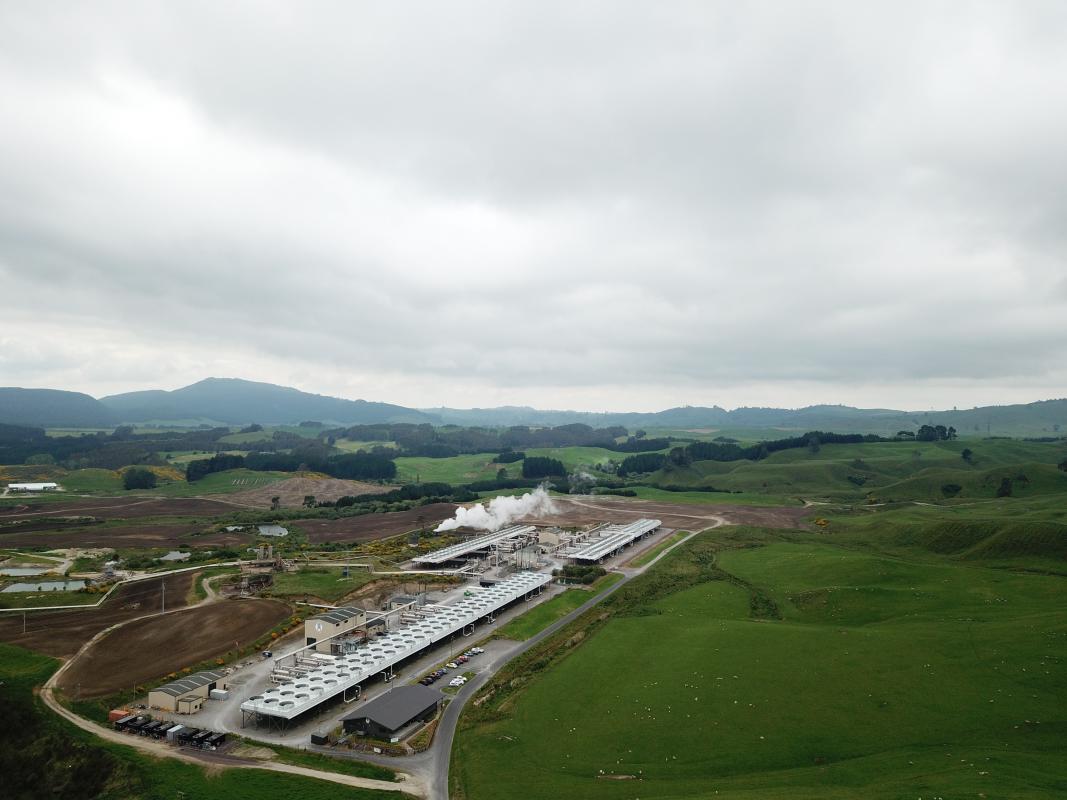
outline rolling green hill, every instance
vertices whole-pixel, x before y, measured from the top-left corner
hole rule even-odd
[[[1005,571],[941,558],[923,550],[889,556],[853,550],[819,534],[784,534],[754,529],[719,529],[702,533],[572,625],[504,669],[463,711],[452,762],[453,799],[484,797],[565,800],[765,799],[772,800],[950,797],[1046,798],[1067,793],[1063,756],[1067,748],[1067,719],[1061,699],[1067,688],[1067,663],[1058,652],[1067,628],[1064,576]]]
[[[998,439],[991,440],[936,442],[888,442],[824,445],[815,454],[804,448],[775,452],[764,460],[728,462],[698,461],[687,467],[668,467],[642,479],[650,485],[713,488],[774,496],[802,497],[811,500],[843,500],[880,502],[906,500],[936,502],[951,498],[970,499],[995,497],[1005,478],[1009,479],[1014,497],[1067,492],[1067,473],[1055,467],[1067,457],[1067,442],[1036,442]],[[963,459],[963,450],[971,450],[970,461]]]

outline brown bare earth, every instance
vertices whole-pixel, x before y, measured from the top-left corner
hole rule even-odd
[[[385,485],[326,477],[301,476],[290,478],[258,488],[226,495],[230,501],[239,504],[264,508],[270,508],[273,497],[278,496],[281,507],[300,507],[303,503],[305,496],[312,495],[318,500],[334,501],[343,496],[354,496],[387,492],[398,487]]]
[[[695,531],[721,518],[732,524],[754,525],[777,528],[800,528],[804,526],[804,517],[811,509],[800,507],[752,507],[746,506],[681,504],[604,496],[553,498],[558,512],[523,521],[566,526],[580,526],[601,522],[628,522],[639,516],[660,519],[665,527]]]
[[[0,522],[20,519],[74,516],[91,516],[101,519],[119,519],[172,516],[199,516],[208,517],[231,513],[244,506],[223,500],[196,498],[153,498],[135,497],[125,498],[114,497],[110,498],[83,498],[67,502],[52,502],[26,506],[0,507]]]
[[[151,578],[121,585],[101,606],[74,610],[50,611],[32,611],[25,614],[26,633],[23,633],[23,614],[14,612],[0,613],[0,641],[20,646],[56,657],[69,657],[100,631],[112,625],[162,608],[162,586],[166,585],[166,608],[171,609],[185,607],[196,571],[169,575],[164,578]]]
[[[450,503],[436,503],[405,511],[380,514],[372,514],[336,519],[305,519],[294,521],[307,535],[309,541],[313,543],[366,541],[401,534],[419,527],[421,516],[425,525],[434,525],[453,515],[457,506]]]
[[[222,601],[132,622],[107,634],[83,653],[63,676],[60,686],[68,695],[89,698],[104,696],[161,678],[233,649],[235,642],[243,646],[265,633],[290,614],[289,606],[279,601],[260,599]]]
[[[56,548],[79,547],[132,548],[153,548],[191,546],[203,547],[207,546],[226,547],[246,545],[250,540],[249,535],[236,532],[214,532],[204,535],[198,535],[202,526],[185,523],[136,523],[118,526],[94,525],[73,526],[49,531],[46,524],[43,530],[36,530],[38,520],[34,520],[32,529],[20,528],[10,533],[0,527],[0,547],[33,547]]]

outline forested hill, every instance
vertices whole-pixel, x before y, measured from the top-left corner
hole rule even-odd
[[[73,427],[84,428],[107,427],[116,423],[114,415],[104,404],[90,396],[82,393],[48,389],[29,389],[9,387],[0,387],[0,423],[48,427]]]
[[[421,412],[392,404],[359,400],[349,400],[307,393],[296,389],[258,382],[227,378],[210,378],[174,391],[142,391],[104,397],[100,401],[124,422],[142,422],[152,420],[185,420],[202,419],[228,424],[242,424],[250,422],[269,424],[295,424],[309,420],[345,424],[361,424],[391,422],[435,422],[433,418]]]
[[[888,409],[863,409],[840,405],[820,405],[797,409],[746,407],[729,410],[719,407],[684,406],[653,413],[596,413],[509,406],[483,409],[436,408],[417,410],[387,403],[345,399],[307,393],[293,388],[232,378],[210,378],[174,391],[148,390],[114,395],[97,400],[81,393],[47,389],[0,388],[0,423],[49,427],[106,427],[124,423],[165,422],[241,425],[249,423],[293,425],[312,420],[328,424],[351,425],[405,422],[489,427],[530,426],[556,426],[581,423],[597,428],[625,427],[632,432],[640,428],[686,430],[690,429],[759,430],[758,436],[774,438],[773,430],[786,432],[816,430],[894,435],[899,431],[915,431],[925,424],[956,428],[961,435],[1057,436],[1067,432],[1067,399],[946,411],[910,412]]]
[[[599,413],[541,410],[524,407],[506,407],[486,409],[469,409],[431,408],[422,410],[447,424],[496,426],[519,425],[556,425],[582,423],[596,427],[657,428],[685,429],[706,428],[737,429],[750,428],[792,430],[802,431],[815,429],[891,435],[901,430],[915,431],[923,425],[941,425],[954,427],[963,435],[1010,435],[1031,436],[1054,435],[1067,431],[1067,398],[1023,404],[943,411],[911,412],[887,409],[862,409],[839,405],[821,405],[795,409],[744,407],[728,411],[718,406],[708,407],[686,406],[653,413]]]

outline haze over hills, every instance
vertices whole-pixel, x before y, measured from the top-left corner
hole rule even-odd
[[[329,397],[266,383],[230,378],[209,378],[176,390],[143,390],[95,399],[84,393],[50,389],[0,388],[0,423],[54,427],[106,427],[124,423],[295,424],[309,419],[331,424],[360,424],[400,422],[500,427],[514,425],[546,426],[579,423],[600,427],[618,424],[629,428],[830,430],[840,432],[886,433],[914,429],[923,424],[953,425],[964,435],[1054,435],[1067,430],[1067,399],[969,409],[921,412],[886,409],[862,409],[839,405],[818,405],[797,409],[744,407],[730,410],[719,407],[686,406],[648,413],[547,410],[511,406],[482,409],[427,408],[415,409],[387,403]]]

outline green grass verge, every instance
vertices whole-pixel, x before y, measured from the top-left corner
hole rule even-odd
[[[47,592],[28,592],[0,593],[0,608],[6,609],[21,608],[38,608],[54,606],[81,605],[91,605],[101,601],[103,593],[95,594],[86,592],[70,591],[49,591]]]
[[[640,567],[645,565],[652,561],[664,551],[689,535],[689,531],[676,531],[659,543],[630,561],[628,566],[635,567]]]
[[[245,739],[248,743],[254,746],[267,748],[277,754],[273,761],[325,771],[384,781],[397,781],[397,773],[385,767],[358,760],[334,757],[320,753],[296,749],[250,739]]]
[[[530,638],[565,616],[622,579],[621,573],[609,573],[600,578],[588,589],[571,588],[535,607],[510,621],[495,632],[496,637],[523,641]]]

